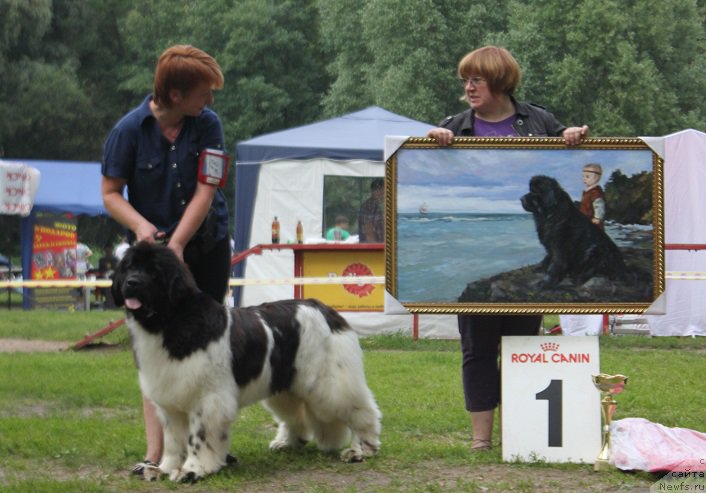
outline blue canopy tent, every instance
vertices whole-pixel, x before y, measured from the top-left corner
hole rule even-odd
[[[14,159],[6,161],[20,162],[37,169],[40,173],[40,183],[30,215],[21,219],[20,224],[21,258],[23,273],[31,273],[31,262],[34,224],[37,212],[67,213],[95,215],[108,214],[104,207],[100,190],[101,184],[101,164],[97,162],[51,161],[20,159]]]
[[[374,164],[376,176],[384,176],[384,140],[386,135],[411,136],[424,136],[432,126],[391,112],[375,106],[366,109],[323,121],[263,135],[236,144],[235,177],[236,186],[235,205],[235,250],[239,253],[261,242],[254,238],[253,230],[260,232],[269,229],[269,224],[254,223],[254,213],[259,194],[263,200],[277,200],[263,196],[293,191],[289,200],[290,210],[304,210],[313,214],[311,209],[321,207],[305,201],[317,200],[302,190],[297,194],[295,181],[313,165],[312,160],[323,160],[354,163],[350,165],[365,167]],[[261,174],[263,166],[270,163],[280,163],[281,188],[273,190],[270,183],[262,183]],[[246,267],[242,262],[235,266],[234,275],[241,278]],[[316,225],[305,225],[305,231],[312,233]],[[235,289],[236,306],[240,301],[240,290]],[[285,215],[286,211],[281,206],[278,215]],[[289,166],[281,163],[289,160]]]
[[[64,212],[93,215],[108,214],[103,205],[101,193],[101,162],[52,161],[21,159],[10,160],[20,162],[40,170],[40,185],[34,203],[33,211],[54,212],[59,213]]]

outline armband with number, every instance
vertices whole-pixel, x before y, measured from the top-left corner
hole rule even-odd
[[[228,165],[229,161],[229,157],[224,151],[216,149],[204,149],[201,153],[199,158],[198,181],[205,184],[214,185],[220,187],[224,187],[226,183]]]

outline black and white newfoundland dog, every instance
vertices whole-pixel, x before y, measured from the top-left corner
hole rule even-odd
[[[531,178],[529,184],[529,193],[521,197],[521,204],[525,210],[532,213],[539,240],[546,250],[546,256],[539,266],[545,274],[541,283],[542,287],[556,286],[567,276],[579,286],[593,277],[604,277],[614,280],[624,279],[627,274],[627,268],[619,249],[607,234],[591,222],[575,205],[568,194],[555,179],[547,176],[538,175]]]
[[[167,247],[142,242],[131,248],[117,267],[111,290],[118,306],[124,305],[143,394],[155,404],[164,429],[164,453],[158,468],[145,470],[145,479],[154,479],[166,474],[174,481],[194,481],[218,471],[225,465],[230,443],[230,427],[240,408],[262,400],[278,422],[278,431],[268,447],[274,450],[300,446],[313,439],[321,450],[339,450],[350,443],[339,455],[344,462],[359,462],[380,448],[381,414],[364,376],[362,351],[356,334],[336,311],[315,300],[288,300],[247,308],[229,310],[198,289],[188,269]]]

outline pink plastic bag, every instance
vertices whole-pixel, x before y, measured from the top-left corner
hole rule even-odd
[[[611,423],[611,462],[621,470],[641,470],[650,472],[669,471],[706,471],[706,434],[685,428],[671,428],[640,418],[625,418]]]

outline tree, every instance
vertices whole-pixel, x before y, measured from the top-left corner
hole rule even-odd
[[[319,117],[321,110],[319,98],[330,82],[324,70],[325,60],[318,43],[318,16],[311,0],[262,1],[258,0],[224,0],[209,2],[175,2],[171,0],[156,0],[136,4],[120,23],[120,31],[130,56],[123,60],[124,76],[118,82],[120,87],[129,90],[137,97],[144,94],[151,88],[152,76],[157,57],[167,46],[179,43],[197,46],[215,57],[224,71],[226,88],[215,96],[214,108],[222,118],[227,143],[231,144],[258,134],[309,122]]]
[[[615,221],[621,224],[639,224],[648,225],[652,223],[652,186],[653,176],[651,172],[644,171],[629,177],[623,174],[620,170],[616,170],[611,175],[605,186],[605,198],[608,205],[606,209],[606,219]]]
[[[465,109],[468,105],[458,100],[462,93],[457,82],[456,65],[464,54],[481,45],[483,40],[491,34],[504,29],[506,1],[481,1],[471,3],[460,0],[370,0],[356,3],[332,2],[320,0],[317,4],[321,17],[322,41],[333,54],[334,60],[329,68],[334,80],[324,101],[326,113],[330,115],[356,110],[374,104],[416,119],[435,123],[447,114]]]
[[[320,24],[321,43],[332,59],[327,68],[328,72],[333,79],[323,100],[324,115],[330,117],[360,109],[372,105],[374,101],[373,94],[367,81],[371,69],[372,57],[364,38],[361,34],[363,30],[359,4],[351,2],[333,2],[326,0],[319,0],[316,5],[321,19]]]
[[[704,93],[706,82],[695,74],[704,69],[704,27],[695,0],[586,0],[569,4],[544,0],[538,0],[529,4],[513,0],[509,21],[510,30],[499,39],[515,54],[523,69],[521,96],[547,106],[566,124],[591,124],[593,135],[660,135],[691,126],[703,126],[706,121],[706,102],[695,95]]]
[[[117,0],[102,1],[96,0],[38,0],[30,3],[7,0],[0,0],[0,32],[4,33],[0,41],[0,113],[6,116],[0,123],[0,153],[10,157],[95,160],[99,158],[105,129],[107,110],[114,100],[98,81],[101,76],[107,80],[111,78],[116,49],[109,36],[104,42],[103,36],[111,31],[115,17],[110,15],[120,6],[128,3]]]
[[[235,140],[242,140],[259,134],[315,121],[321,117],[321,96],[329,85],[330,80],[325,70],[327,59],[319,43],[319,16],[312,0],[285,0],[277,1],[245,0],[236,3],[223,17],[228,26],[229,39],[222,52],[222,63],[235,82],[235,86],[225,112],[230,115],[229,127]]]
[[[368,79],[368,83],[376,104],[392,111],[424,120],[439,120],[440,115],[437,109],[441,106],[448,91],[442,88],[443,82],[449,78],[445,76],[453,66],[436,54],[443,53],[449,33],[445,8],[449,3],[430,0],[369,0],[362,10],[363,34],[373,58]]]
[[[114,82],[120,74],[122,69],[121,61],[126,57],[123,41],[119,33],[118,22],[131,7],[135,0],[54,0],[53,5],[54,16],[52,31],[44,43],[71,59],[82,90],[89,102],[92,126],[84,125],[86,129],[82,134],[84,139],[83,147],[90,150],[90,160],[100,160],[104,138],[123,108],[132,103],[130,94],[116,86]],[[74,155],[72,159],[80,159]]]

